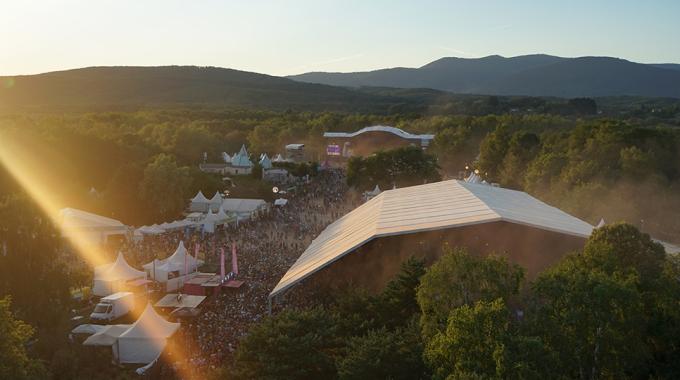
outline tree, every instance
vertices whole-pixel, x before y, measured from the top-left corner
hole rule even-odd
[[[420,279],[425,273],[425,266],[424,261],[412,257],[402,264],[401,269],[397,276],[389,282],[383,292],[377,297],[373,307],[378,315],[381,324],[389,328],[394,328],[402,326],[410,321],[420,311],[416,296],[416,289],[420,283]]]
[[[427,371],[422,359],[423,349],[417,323],[411,323],[403,328],[392,331],[385,329],[370,331],[367,335],[353,338],[349,342],[343,356],[338,363],[338,377],[342,380],[378,379],[411,380],[424,379],[428,378]]]
[[[280,149],[279,138],[279,130],[273,126],[265,125],[258,125],[248,134],[248,144],[250,148],[249,150],[253,152],[260,152],[269,154],[270,156],[276,153]]]
[[[383,188],[390,188],[394,185],[401,186],[408,186],[441,180],[438,171],[439,167],[434,156],[426,153],[418,147],[409,146],[385,151],[380,151],[368,157],[354,157],[349,160],[347,171],[347,181],[349,185],[361,188],[373,188],[376,184]]]
[[[460,155],[462,154],[467,145],[469,145],[469,141],[472,131],[470,127],[460,126],[459,127],[447,128],[437,133],[434,138],[432,148],[437,154],[440,160],[449,162],[456,159]]]
[[[480,145],[479,166],[483,173],[490,178],[497,178],[501,170],[502,164],[507,152],[509,143],[511,137],[509,129],[506,125],[499,125],[495,130],[487,135],[482,141]]]
[[[37,379],[47,377],[47,372],[41,362],[30,358],[27,353],[25,348],[29,339],[33,336],[34,332],[33,328],[29,325],[20,320],[16,319],[10,309],[11,301],[9,297],[0,298],[0,378],[5,379]]]
[[[185,207],[187,202],[189,186],[191,181],[188,167],[179,167],[173,157],[163,153],[156,156],[147,166],[144,171],[144,177],[140,185],[140,191],[142,196],[154,210],[155,215],[163,219],[175,218]]]
[[[35,350],[41,357],[49,357],[59,345],[65,343],[63,329],[68,320],[71,303],[69,288],[73,282],[59,255],[59,249],[61,245],[59,233],[49,219],[39,210],[35,204],[23,196],[12,196],[0,201],[0,295],[11,295],[13,302],[13,309],[17,317],[33,326],[37,332]]]
[[[520,189],[524,183],[523,179],[525,175],[527,165],[535,156],[540,145],[540,140],[535,134],[522,131],[513,134],[508,146],[507,152],[502,163],[498,179],[501,184],[506,187]]]
[[[641,232],[635,227],[629,224],[619,223],[605,226],[595,230],[586,243],[583,253],[586,263],[589,267],[604,271],[609,274],[633,272],[639,279],[642,285],[648,286],[661,276],[666,256],[665,251],[662,245],[651,240],[650,236]]]
[[[566,258],[557,266],[541,275],[533,285],[536,307],[530,313],[533,326],[552,351],[556,352],[560,359],[557,372],[572,378],[593,379],[600,377],[613,378],[639,377],[650,354],[644,340],[647,318],[644,311],[642,296],[637,288],[638,278],[634,274],[626,275],[621,273],[607,274],[600,270],[590,268],[583,256],[575,255]]]
[[[597,112],[597,105],[594,99],[590,98],[573,98],[568,100],[568,105],[572,113],[586,115],[595,115]]]
[[[448,318],[445,330],[436,334],[427,344],[424,356],[428,364],[433,369],[434,379],[463,379],[471,377],[479,377],[487,379],[501,379],[505,376],[504,359],[508,348],[506,343],[509,326],[508,310],[501,298],[490,302],[482,300],[476,302],[472,305],[464,305],[452,310]]]
[[[447,246],[443,246],[444,255],[425,272],[417,291],[417,300],[422,312],[421,321],[421,327],[426,340],[445,328],[449,314],[453,309],[465,305],[473,305],[477,301],[482,300],[491,301],[500,298],[507,302],[512,296],[518,293],[520,284],[524,275],[522,269],[516,265],[509,264],[505,258],[498,256],[479,257],[470,254],[463,248],[452,249]]]
[[[251,174],[252,177],[256,179],[262,179],[263,173],[263,167],[258,163],[260,162],[255,162],[252,169]]]
[[[332,318],[323,308],[316,308],[302,311],[288,310],[266,319],[251,329],[238,348],[234,365],[234,371],[238,377],[250,379],[328,379],[336,377],[335,358],[341,345],[336,335]]]

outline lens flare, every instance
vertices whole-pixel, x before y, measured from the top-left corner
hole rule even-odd
[[[65,179],[61,178],[52,170],[45,166],[46,158],[39,151],[40,145],[28,144],[20,139],[16,139],[9,133],[3,133],[0,129],[0,166],[4,167],[7,171],[57,227],[61,225],[60,211],[65,205],[56,190],[65,185]],[[97,245],[92,244],[91,239],[87,235],[80,233],[77,229],[68,231],[64,236],[71,244],[80,257],[86,261],[91,267],[107,264],[111,261],[106,253]],[[164,352],[175,358],[186,358],[183,347],[179,344],[168,344]],[[146,323],[141,326],[150,337],[158,337],[163,335],[162,327],[151,323]],[[181,379],[191,379],[192,375],[188,368],[176,368]],[[134,317],[138,319],[145,307],[137,307]]]
[[[15,83],[15,79],[12,77],[5,77],[7,78],[2,78],[2,87],[6,89],[10,89],[10,88],[14,87]]]

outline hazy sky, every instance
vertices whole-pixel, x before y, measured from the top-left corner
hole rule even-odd
[[[493,54],[508,56],[536,53],[545,53],[563,56],[606,55],[642,62],[680,62],[680,0],[635,1],[619,0],[563,1],[541,0],[472,1],[322,0],[251,0],[247,1],[177,0],[0,0],[0,75],[30,74],[55,70],[100,65],[185,65],[218,66],[278,75],[293,74],[309,71],[355,71],[398,66],[417,67],[443,56],[478,57]]]

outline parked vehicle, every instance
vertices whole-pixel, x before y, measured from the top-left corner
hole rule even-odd
[[[90,317],[93,321],[110,322],[126,315],[134,308],[134,295],[130,292],[119,292],[102,298],[95,308]]]

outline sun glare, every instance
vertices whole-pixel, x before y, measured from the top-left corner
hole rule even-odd
[[[0,163],[52,221],[57,226],[61,226],[61,217],[60,212],[62,205],[54,190],[56,186],[60,185],[49,169],[40,164],[37,156],[38,152],[31,151],[20,143],[4,136],[0,136]],[[93,268],[100,265],[109,264],[111,260],[97,244],[93,244],[87,236],[74,229],[63,235],[71,244],[79,256],[83,259]],[[140,325],[150,337],[164,336],[161,327],[151,323]],[[168,344],[166,352],[175,358],[182,358],[186,357],[181,345],[177,344]],[[191,372],[184,368],[177,368],[182,379],[192,379]],[[144,309],[144,305],[138,305],[137,309],[134,314],[135,319],[139,318]]]

